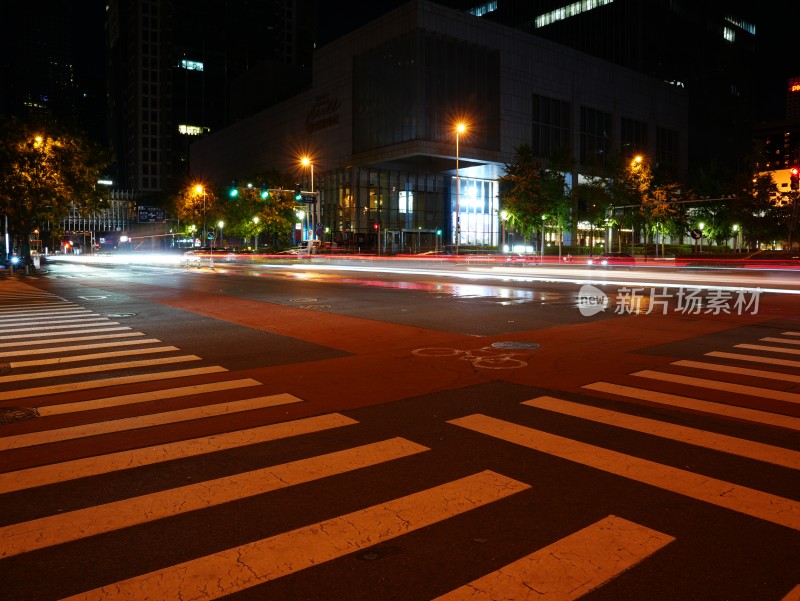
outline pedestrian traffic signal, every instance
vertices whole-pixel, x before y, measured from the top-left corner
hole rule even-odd
[[[791,183],[790,185],[791,189],[796,191],[800,189],[800,168],[796,167],[792,167],[790,171],[790,179]]]

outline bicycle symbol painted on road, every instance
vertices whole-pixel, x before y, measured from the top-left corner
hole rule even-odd
[[[520,354],[505,352],[497,348],[483,347],[479,349],[468,350],[448,348],[422,348],[411,351],[414,355],[428,357],[453,357],[469,362],[475,367],[485,369],[518,369],[528,365],[527,361],[517,358]]]

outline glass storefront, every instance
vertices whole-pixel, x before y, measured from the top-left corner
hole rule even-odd
[[[495,246],[499,244],[499,206],[497,186],[497,181],[474,179],[462,177],[456,178],[452,176],[450,193],[452,200],[451,217],[450,221],[451,229],[450,243],[456,244],[456,204],[458,205],[458,212],[460,224],[460,237],[458,241],[459,246]],[[456,189],[457,179],[459,184],[458,202],[456,203]]]

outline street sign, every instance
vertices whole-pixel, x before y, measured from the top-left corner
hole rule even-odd
[[[138,223],[165,223],[165,213],[164,209],[154,207],[138,206],[137,209],[138,219]]]
[[[700,239],[702,236],[702,230],[698,229],[693,229],[690,233],[691,237],[696,240]]]
[[[302,200],[307,204],[312,204],[316,203],[316,193],[304,192],[302,194]]]

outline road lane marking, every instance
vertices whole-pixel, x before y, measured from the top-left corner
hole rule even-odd
[[[12,361],[8,364],[12,369],[36,366],[50,365],[110,358],[128,356],[137,356],[147,354],[154,354],[182,350],[174,346],[162,346],[141,349],[113,351],[107,352],[76,355],[72,355],[42,359],[23,361]]]
[[[241,388],[262,385],[259,381],[248,378],[243,379],[231,380],[173,388],[160,389],[151,391],[69,403],[37,407],[40,417],[98,409],[187,396],[192,396],[212,392],[226,391]]]
[[[800,584],[791,590],[786,596],[781,599],[781,601],[800,601]]]
[[[32,318],[30,312],[24,312],[25,317],[17,317],[10,319],[5,316],[2,319],[2,325],[9,325],[13,326],[43,323],[49,324],[68,323],[77,319],[82,320],[87,318],[100,319],[102,316],[87,310],[65,310],[53,312],[41,313]]]
[[[338,517],[219,552],[73,596],[63,601],[104,599],[135,600],[168,596],[182,601],[215,599],[330,561],[459,515],[530,488],[525,484],[490,471],[480,473]]]
[[[122,346],[129,346],[161,343],[161,340],[153,338],[132,340],[97,343],[67,346],[56,346],[45,348],[0,352],[0,357],[30,356],[35,355],[53,354],[59,352],[82,351],[103,348],[112,348]]]
[[[0,474],[0,494],[17,491],[135,468],[268,442],[356,424],[357,421],[343,415],[334,413],[263,426],[137,449],[123,451],[19,470]]]
[[[24,381],[35,379],[43,379],[76,375],[88,373],[95,373],[101,371],[111,371],[119,369],[128,369],[183,362],[201,360],[200,356],[192,355],[185,355],[181,356],[135,361],[131,361],[75,368],[34,373],[18,374],[6,376],[0,376],[0,384],[9,382]]]
[[[194,368],[161,372],[154,372],[129,376],[125,376],[64,384],[59,384],[0,392],[0,401],[68,392],[128,384],[132,383],[145,382],[215,373],[229,371],[225,368],[220,366],[207,366],[209,367]]]
[[[4,451],[26,447],[137,429],[225,415],[293,403],[302,402],[302,399],[287,393],[264,396],[229,402],[118,419],[16,435],[0,437],[0,451]]]
[[[572,402],[548,396],[543,396],[521,403],[525,405],[575,417],[681,442],[739,456],[783,466],[800,471],[800,452],[770,445],[669,423]]]
[[[783,332],[782,335],[793,336],[800,336],[800,332],[786,331],[788,332]]]
[[[706,356],[744,361],[763,363],[774,365],[778,365],[792,367],[800,367],[800,361],[791,360],[760,356],[715,351],[713,352],[705,353]]]
[[[778,347],[761,345],[749,344],[737,344],[734,348],[742,348],[752,350],[758,350],[765,351],[788,354],[800,354],[800,349],[795,349]]]
[[[712,380],[649,370],[641,370],[630,375],[696,387],[723,391],[761,398],[765,398],[793,403],[800,403],[800,394],[732,383],[716,380]]]
[[[644,560],[674,540],[675,538],[616,516],[611,515],[540,550],[435,599],[434,601],[492,601],[500,599],[515,599],[522,600],[551,599],[561,601],[576,600]]]
[[[672,407],[676,407],[710,414],[738,419],[800,431],[800,418],[776,414],[768,412],[724,404],[632,387],[603,382],[596,382],[582,386],[587,389],[599,391],[656,403]]]
[[[54,332],[56,330],[68,329],[78,327],[101,327],[105,325],[119,325],[119,322],[112,321],[107,318],[98,318],[92,317],[89,321],[78,323],[73,323],[66,325],[49,325],[38,327],[16,327],[0,329],[0,333],[7,334],[13,334],[23,332]],[[10,336],[3,336],[4,340],[12,337]]]
[[[698,369],[728,373],[732,373],[751,376],[759,378],[776,380],[800,383],[800,375],[789,374],[764,370],[760,370],[719,364],[686,360],[680,360],[671,363],[673,365]]]
[[[126,326],[110,327],[98,327],[100,326],[91,329],[75,330],[70,331],[52,332],[25,334],[17,336],[0,336],[0,340],[10,340],[28,338],[41,338],[56,334],[60,336],[80,334],[94,334],[102,332],[111,332],[116,331],[131,330],[132,328]],[[31,344],[40,344],[52,342],[51,340],[40,340]],[[4,346],[18,346],[19,343],[6,343]]]
[[[430,449],[399,437],[370,444],[197,483],[15,524],[0,528],[0,557],[8,557],[109,532],[227,503],[410,456]]]
[[[760,338],[759,341],[768,342],[781,343],[785,344],[800,345],[800,340],[787,339],[774,337],[767,337],[763,338]]]
[[[145,334],[141,332],[121,332],[123,333],[104,334],[89,336],[82,336],[66,338],[61,338],[45,340],[27,341],[21,341],[9,343],[0,343],[0,348],[7,348],[9,347],[18,348],[22,346],[30,346],[46,344],[54,344],[75,342],[106,339],[115,339],[119,338],[144,336]],[[123,328],[114,328],[111,330],[130,330],[131,328],[125,327]],[[60,335],[64,334],[63,331]]]
[[[519,425],[480,414],[475,414],[449,421],[449,423],[550,455],[678,494],[796,530],[800,530],[800,502],[658,463]]]

